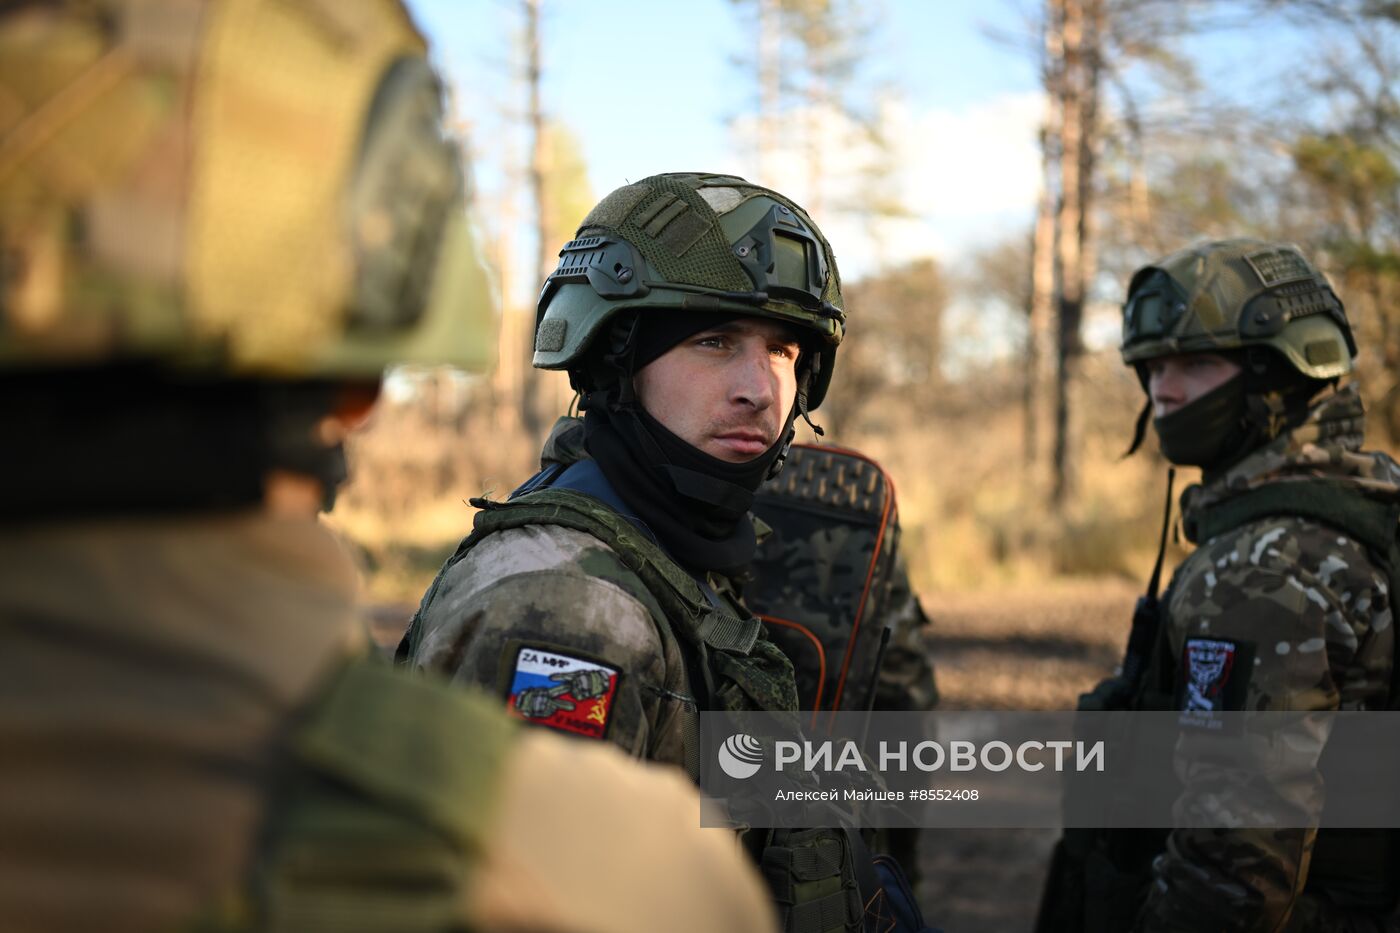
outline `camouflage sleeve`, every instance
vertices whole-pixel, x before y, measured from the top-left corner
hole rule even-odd
[[[677,714],[668,692],[680,659],[669,657],[647,607],[615,581],[626,571],[614,553],[587,535],[562,529],[533,527],[496,533],[444,573],[434,593],[420,611],[421,637],[411,663],[482,687],[500,697],[512,714],[529,722],[586,737],[607,739],[633,755],[656,758],[660,740]]]
[[[892,576],[883,621],[892,634],[877,676],[875,710],[917,711],[930,710],[937,706],[938,698],[934,667],[927,648],[927,639],[931,623],[910,583],[905,562],[901,553]]]
[[[1302,711],[1338,709],[1341,695],[1335,671],[1347,669],[1371,623],[1367,607],[1384,597],[1385,588],[1356,544],[1336,536],[1299,535],[1292,520],[1263,523],[1230,541],[1197,551],[1185,566],[1169,607],[1172,645],[1179,661],[1182,708]],[[1136,927],[1143,932],[1194,929],[1258,931],[1281,929],[1303,887],[1315,829],[1176,829],[1170,834],[1166,850],[1154,863],[1154,881]],[[1178,743],[1175,767],[1183,788],[1173,811],[1178,825],[1264,825],[1263,812],[1293,811],[1301,824],[1317,820],[1324,793],[1317,766],[1327,735],[1301,723],[1286,737],[1248,729],[1238,748],[1250,763],[1246,778],[1203,752],[1203,745],[1219,739],[1185,733]]]

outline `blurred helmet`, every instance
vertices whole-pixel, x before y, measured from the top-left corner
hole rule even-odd
[[[1123,313],[1122,357],[1126,364],[1139,364],[1154,357],[1197,352],[1224,352],[1255,347],[1270,347],[1300,375],[1324,381],[1349,373],[1357,349],[1343,306],[1325,277],[1292,245],[1248,239],[1235,239],[1198,244],[1137,270],[1131,280]]]
[[[585,218],[574,239],[564,245],[557,268],[547,277],[538,303],[534,367],[583,373],[592,350],[611,338],[611,323],[625,310],[647,315],[676,310],[752,315],[788,322],[813,339],[806,403],[813,410],[822,402],[831,378],[837,348],[846,330],[838,269],[829,244],[804,210],[784,196],[734,176],[681,173],[655,175],[611,192]]]
[[[0,355],[3,370],[54,369],[128,361],[157,363],[175,370],[267,379],[373,378],[390,362],[449,363],[475,369],[487,367],[495,356],[495,306],[464,209],[463,177],[457,149],[444,134],[441,88],[425,57],[425,44],[398,0],[274,3],[255,0],[91,0],[87,2],[22,4],[0,21]]]

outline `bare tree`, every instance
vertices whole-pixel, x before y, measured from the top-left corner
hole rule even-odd
[[[542,0],[521,0],[524,21],[525,77],[527,96],[527,122],[530,140],[529,178],[535,223],[536,243],[533,281],[539,283],[548,275],[551,244],[547,227],[548,206],[545,179],[546,146],[545,125],[540,89],[542,75],[540,9]],[[526,370],[522,381],[521,412],[523,429],[530,437],[542,437],[545,427],[541,401],[541,379],[531,370]]]
[[[1055,511],[1062,509],[1073,488],[1070,394],[1077,360],[1083,351],[1081,330],[1087,286],[1094,268],[1092,201],[1096,161],[1101,142],[1099,118],[1100,80],[1105,13],[1104,0],[1048,0],[1045,19],[1046,41],[1045,84],[1057,118],[1048,132],[1053,133],[1044,149],[1048,157],[1057,159],[1058,193],[1055,222],[1055,351],[1053,432],[1050,502]]]

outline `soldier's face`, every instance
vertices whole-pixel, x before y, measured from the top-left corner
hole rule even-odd
[[[1160,418],[1170,414],[1224,383],[1241,372],[1241,365],[1216,353],[1191,353],[1160,357],[1147,361],[1149,395],[1153,404],[1154,416]]]
[[[796,398],[796,366],[801,346],[792,330],[777,322],[758,318],[741,318],[685,339],[634,374],[636,395],[647,412],[678,437],[711,456],[732,463],[748,462],[763,453],[776,442]]]

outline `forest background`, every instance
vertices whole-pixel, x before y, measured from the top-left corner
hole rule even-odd
[[[850,327],[819,422],[828,440],[867,451],[894,476],[913,583],[922,594],[1040,584],[1064,576],[1144,578],[1155,551],[1165,470],[1151,440],[1135,458],[1122,460],[1142,398],[1134,375],[1117,361],[1118,310],[1126,278],[1135,266],[1199,238],[1250,235],[1295,241],[1323,265],[1345,300],[1363,351],[1357,365],[1375,447],[1400,444],[1400,97],[1400,4],[1389,0],[1042,0],[990,4],[831,0],[712,0],[682,5],[554,0],[411,1],[450,81],[455,127],[476,179],[468,196],[504,304],[498,369],[488,378],[437,371],[396,371],[372,425],[352,444],[352,477],[331,518],[362,551],[374,600],[412,603],[471,522],[470,496],[507,493],[535,470],[541,439],[573,398],[564,375],[529,368],[536,290],[587,209],[606,191],[658,170],[727,170],[779,188],[806,206],[830,236],[844,272]],[[962,110],[931,118],[945,97]],[[591,151],[615,178],[590,169]],[[919,70],[923,59],[943,61],[943,70]]]
[[[425,369],[393,372],[371,425],[350,443],[351,479],[329,517],[361,554],[379,640],[392,645],[437,568],[471,526],[474,495],[504,496],[537,469],[541,440],[573,398],[564,375],[529,368],[537,290],[588,208],[608,190],[660,171],[732,172],[779,189],[807,207],[833,243],[843,275],[849,326],[826,403],[816,415],[830,441],[866,451],[894,477],[911,580],[934,622],[926,646],[936,665],[943,709],[1067,708],[1120,658],[1133,604],[1155,557],[1167,468],[1153,441],[1124,461],[1143,396],[1135,375],[1118,361],[1119,307],[1132,269],[1198,239],[1245,235],[1296,242],[1325,269],[1345,302],[1361,348],[1356,375],[1369,408],[1368,443],[1395,452],[1400,439],[1400,5],[1393,0],[697,0],[671,4],[636,0],[409,0],[448,78],[456,131],[475,176],[468,198],[503,301],[498,368],[488,377]],[[920,899],[936,924],[968,933],[1029,929],[1054,833],[1043,829],[925,833],[918,862]]]

